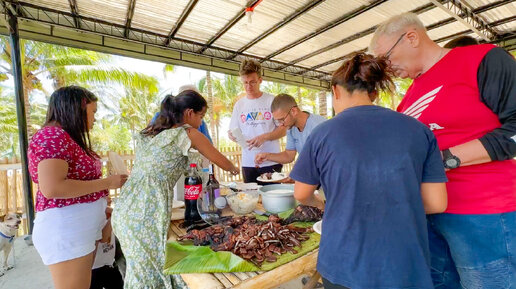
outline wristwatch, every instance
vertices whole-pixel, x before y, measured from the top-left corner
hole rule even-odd
[[[449,149],[446,149],[442,151],[443,157],[443,163],[445,168],[448,169],[454,169],[459,167],[461,163],[460,159],[457,156],[453,155]]]

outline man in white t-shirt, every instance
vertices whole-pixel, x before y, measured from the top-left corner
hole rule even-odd
[[[242,171],[245,182],[256,182],[256,178],[264,173],[277,171],[281,171],[282,165],[275,162],[267,161],[259,165],[255,165],[255,158],[256,154],[264,152],[279,153],[280,149],[278,138],[285,136],[286,128],[282,126],[276,126],[271,111],[271,106],[274,96],[260,91],[260,85],[262,81],[261,74],[261,65],[257,62],[253,60],[243,60],[240,70],[240,77],[246,91],[246,96],[239,100],[234,107],[228,133],[230,139],[237,142],[231,131],[238,128],[240,129],[248,147],[242,147]]]

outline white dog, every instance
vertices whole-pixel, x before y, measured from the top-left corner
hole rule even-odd
[[[3,217],[3,221],[0,216],[0,251],[3,251],[4,255],[4,259],[3,266],[0,270],[0,276],[4,275],[5,271],[13,268],[14,267],[9,267],[7,263],[9,254],[13,246],[14,238],[18,229],[20,222],[21,224],[21,219],[19,215],[13,213],[9,213]]]

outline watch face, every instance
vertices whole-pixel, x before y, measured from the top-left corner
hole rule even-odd
[[[446,161],[446,165],[450,168],[454,168],[458,166],[458,161],[456,159],[452,158],[447,160]]]

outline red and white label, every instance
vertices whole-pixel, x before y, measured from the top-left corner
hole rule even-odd
[[[194,200],[198,199],[200,194],[202,190],[202,184],[198,184],[200,185],[185,185],[184,190],[184,199],[187,200]]]

